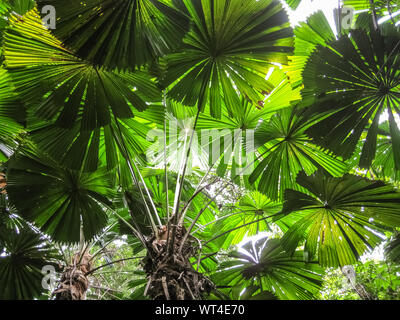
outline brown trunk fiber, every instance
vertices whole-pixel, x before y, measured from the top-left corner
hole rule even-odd
[[[6,192],[5,188],[6,186],[6,178],[5,174],[0,172],[0,192],[1,194],[5,194]]]
[[[64,269],[60,282],[57,288],[53,293],[56,300],[86,300],[86,292],[89,287],[89,281],[86,275],[92,268],[92,264],[90,260],[91,256],[87,253],[83,255],[82,259],[80,259],[81,255],[79,253],[74,256],[72,263]]]
[[[189,239],[183,246],[181,253],[179,251],[182,239],[186,231],[181,225],[176,228],[176,233],[173,250],[171,254],[167,254],[167,231],[165,227],[160,231],[159,240],[154,237],[150,239],[148,245],[149,249],[146,257],[143,261],[144,269],[148,276],[148,282],[144,294],[154,300],[202,300],[215,288],[213,283],[206,277],[194,269],[190,261],[191,258],[197,257],[198,251],[194,246],[196,243],[193,238]]]

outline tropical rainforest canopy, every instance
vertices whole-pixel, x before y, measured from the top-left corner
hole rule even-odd
[[[225,300],[400,299],[400,1],[342,0],[334,12],[336,28],[321,10],[292,25],[288,13],[302,4],[300,0],[0,0],[0,299],[81,300],[85,299],[152,300]]]

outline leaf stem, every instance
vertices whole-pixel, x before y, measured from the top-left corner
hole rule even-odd
[[[139,190],[140,194],[145,206],[152,228],[153,231],[156,236],[158,236],[158,231],[151,212],[139,182],[137,179],[131,160],[124,141],[120,126],[119,125],[118,120],[115,116],[116,127],[117,126],[119,134],[119,138],[116,134],[111,124],[110,126],[112,133],[117,144],[122,154],[125,159],[127,164],[130,171],[130,173],[134,183],[136,184]],[[147,190],[146,185],[142,186]],[[157,213],[156,216],[158,216]]]
[[[85,276],[88,276],[98,270],[111,265],[120,262],[130,260],[142,259],[146,257],[143,256],[141,256],[137,257],[125,258],[114,261],[108,263],[95,268],[86,273]]]
[[[224,186],[222,186],[209,202],[202,208],[196,217],[187,231],[181,243],[180,249],[179,250],[181,251],[187,239],[196,223],[201,216],[210,204],[215,201],[215,200],[221,193],[230,183],[231,182],[227,182]],[[272,147],[267,150],[260,155],[253,161],[247,166],[238,174],[232,179],[233,181],[250,167],[256,161],[270,151],[280,145],[283,141],[280,141]]]
[[[180,176],[178,176],[177,187],[177,194],[175,194],[174,209],[173,215],[172,217],[173,221],[172,228],[171,239],[167,239],[169,240],[168,247],[168,251],[171,255],[173,250],[178,219],[179,207],[180,204],[184,180],[186,176],[187,167],[192,147],[199,116],[201,112],[201,110],[199,107],[197,113],[194,123],[191,134],[191,136],[184,163]],[[186,138],[185,141],[186,143]]]
[[[254,221],[245,224],[231,229],[218,235],[207,241],[203,243],[203,247],[204,246],[213,241],[231,232],[256,223],[258,223],[265,220],[281,214],[283,213],[279,212],[275,214],[255,221]]]

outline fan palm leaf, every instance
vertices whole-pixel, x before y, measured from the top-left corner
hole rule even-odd
[[[22,132],[22,126],[18,122],[24,119],[25,115],[25,111],[23,105],[19,103],[17,97],[12,90],[9,77],[6,71],[0,68],[0,144],[0,163],[7,160],[17,146],[17,142],[18,134]]]
[[[166,87],[173,85],[168,91],[169,97],[186,105],[193,106],[197,103],[199,108],[203,110],[208,101],[212,117],[221,118],[221,94],[229,109],[239,105],[238,92],[249,99],[256,106],[264,100],[265,94],[273,89],[272,85],[265,79],[271,62],[282,63],[287,62],[287,55],[292,49],[292,31],[289,26],[287,15],[279,2],[274,0],[249,1],[241,0],[236,1],[220,0],[216,1],[206,0],[185,0],[184,3],[193,23],[192,30],[185,36],[183,51],[169,55],[165,58],[166,70],[161,83]]]
[[[39,298],[45,291],[42,285],[43,274],[41,273],[43,266],[54,265],[54,261],[58,256],[54,249],[37,234],[28,229],[23,229],[18,232],[14,230],[1,230],[0,235],[0,247],[4,248],[3,254],[0,257],[0,285],[2,289],[0,293],[0,300],[31,300],[35,298]]]
[[[296,10],[299,5],[300,5],[301,1],[302,0],[285,0],[285,1],[289,7],[293,10]]]
[[[32,0],[5,0],[0,3],[0,40],[1,42],[4,30],[9,24],[8,18],[12,13],[16,13],[22,15],[33,8],[36,3]],[[0,46],[0,61],[4,60],[3,59],[2,55],[2,49]]]
[[[400,171],[396,169],[393,153],[393,147],[392,140],[390,136],[390,129],[389,122],[386,121],[379,126],[380,131],[378,136],[377,145],[377,152],[375,157],[372,163],[371,170],[376,177],[385,181],[389,179],[393,182],[394,181],[398,182],[400,177]],[[361,146],[360,149],[361,152]]]
[[[5,66],[9,70],[12,80],[17,92],[25,104],[41,118],[47,121],[54,120],[59,127],[71,128],[79,118],[81,122],[81,130],[89,131],[110,124],[112,117],[127,118],[133,117],[133,108],[142,111],[146,109],[149,102],[160,101],[161,95],[159,91],[149,75],[141,71],[130,73],[118,73],[94,66],[78,57],[72,52],[64,48],[59,40],[55,38],[43,26],[37,11],[34,9],[25,14],[22,20],[15,16],[10,16],[11,24],[4,35],[4,44]]]
[[[387,112],[389,116],[390,132],[396,169],[400,169],[400,132],[395,120],[395,115],[400,113],[398,106],[400,95],[400,61],[399,57],[400,37],[398,32],[390,25],[386,25],[377,31],[372,27],[367,30],[363,29],[351,30],[351,36],[343,36],[338,40],[330,43],[328,47],[319,47],[311,56],[303,74],[305,88],[303,92],[304,97],[311,97],[314,101],[310,113],[320,120],[307,131],[316,143],[347,159],[351,157],[365,129],[368,133],[362,151],[359,165],[363,168],[369,168],[376,154],[378,128],[382,115]]]
[[[238,244],[246,237],[250,237],[262,232],[270,231],[270,225],[271,217],[280,212],[282,208],[282,204],[273,202],[264,195],[256,191],[254,191],[246,195],[236,204],[231,212],[226,213],[226,219],[223,215],[219,215],[219,221],[214,226],[212,230],[212,234],[221,234],[230,230],[235,230],[235,232],[231,232],[217,241],[219,247],[227,249],[232,245]],[[251,223],[252,221],[254,223],[245,228],[235,229],[242,225]]]
[[[20,15],[22,15],[24,14],[30,10],[34,8],[35,4],[35,0],[5,0],[6,5],[11,9],[9,10],[17,13]]]
[[[66,169],[58,163],[33,147],[26,147],[11,159],[8,165],[7,184],[7,192],[11,202],[15,205],[20,215],[25,219],[33,223],[43,232],[47,234],[56,241],[67,243],[80,242],[80,232],[82,224],[85,241],[89,241],[107,225],[107,216],[104,209],[111,206],[114,193],[113,184],[108,172],[103,167],[93,173],[88,173]]]
[[[288,229],[283,238],[283,244],[291,253],[305,240],[305,245],[306,258],[311,259],[317,255],[321,266],[332,267],[344,266],[356,263],[362,254],[373,248],[383,240],[382,232],[396,226],[400,225],[400,194],[394,188],[379,181],[373,181],[353,175],[346,175],[341,178],[334,178],[320,172],[308,177],[303,171],[297,178],[297,183],[306,189],[308,193],[304,193],[290,189],[286,190],[283,213],[301,213],[300,218]]]
[[[280,239],[273,239],[263,238],[254,243],[250,242],[243,247],[242,252],[235,252],[231,255],[235,260],[229,260],[220,265],[220,269],[214,276],[215,281],[224,285],[232,287],[248,288],[255,285],[258,289],[256,292],[268,291],[282,300],[306,300],[311,299],[319,292],[322,282],[322,275],[325,271],[315,262],[305,262],[303,258],[303,252],[297,250],[294,255],[290,256],[282,246]]]
[[[132,70],[136,67],[142,65],[168,53],[180,46],[182,38],[188,30],[188,19],[183,12],[176,9],[171,0],[90,0],[83,2],[79,0],[70,0],[67,6],[63,0],[37,0],[38,6],[52,5],[56,9],[57,17],[57,25],[54,31],[55,36],[62,40],[63,44],[83,59],[90,61],[97,66],[104,66],[108,69]]]
[[[217,167],[217,174],[224,178],[231,169],[230,177],[236,183],[251,188],[250,184],[244,178],[251,169],[244,169],[252,166],[252,162],[256,160],[254,150],[255,146],[254,133],[259,126],[264,121],[268,121],[276,112],[288,107],[301,99],[300,90],[292,88],[284,72],[275,66],[269,69],[268,80],[274,87],[273,91],[265,97],[263,102],[264,108],[260,110],[244,98],[240,98],[240,104],[234,107],[233,115],[222,101],[222,110],[220,119],[213,118],[209,109],[206,106],[206,112],[200,115],[197,127],[203,133],[209,130],[210,138],[207,144],[203,146],[209,156],[209,163],[213,164],[219,159],[219,163]],[[214,144],[220,145],[220,150],[221,154],[216,154]]]
[[[303,170],[308,174],[312,174],[319,168],[323,168],[331,174],[335,176],[341,176],[346,170],[346,165],[339,159],[325,152],[311,141],[306,134],[306,130],[313,124],[304,117],[304,110],[294,107],[279,111],[271,119],[260,124],[255,133],[255,143],[259,153],[264,155],[249,178],[250,183],[254,183],[258,180],[258,190],[266,195],[273,200],[282,200],[284,191],[288,188],[296,187],[296,174]]]
[[[223,178],[230,174],[231,179],[234,179],[235,183],[251,188],[247,180],[248,173],[251,169],[252,163],[255,159],[254,155],[254,131],[262,120],[268,120],[275,112],[287,107],[301,99],[300,88],[293,89],[287,79],[285,73],[277,67],[270,67],[268,74],[268,80],[274,85],[274,90],[264,98],[264,108],[260,110],[243,97],[240,98],[239,105],[234,106],[235,112],[231,114],[225,103],[221,100],[221,118],[217,119],[211,116],[210,106],[206,104],[204,112],[199,115],[195,131],[195,142],[191,149],[190,162],[192,166],[198,167],[202,170],[216,169],[217,174]],[[176,171],[181,163],[175,159],[183,159],[179,151],[183,149],[182,145],[185,140],[185,130],[193,130],[192,120],[196,115],[196,108],[185,107],[180,103],[167,99],[166,106],[168,111],[166,127],[167,137],[167,159],[170,169]],[[162,166],[164,162],[163,134],[164,130],[164,120],[160,118],[156,125],[159,130],[158,142],[151,147],[158,155],[153,162]],[[190,134],[186,134],[186,140],[190,140]],[[176,136],[171,134],[176,132]]]
[[[146,136],[152,128],[150,121],[153,113],[160,113],[158,104],[155,106],[149,106],[148,110],[142,113],[134,113],[138,115],[133,119],[112,119],[110,124],[96,129],[92,131],[86,131],[81,129],[81,122],[76,122],[72,128],[68,129],[61,128],[56,125],[41,121],[37,122],[33,117],[29,125],[29,130],[31,135],[31,139],[44,151],[54,158],[60,159],[64,165],[72,169],[78,170],[82,168],[86,171],[94,171],[100,167],[106,166],[109,171],[115,169],[119,171],[121,185],[130,186],[132,180],[126,162],[121,160],[124,158],[119,147],[119,142],[115,138],[116,133],[120,130],[124,138],[124,144],[126,147],[129,157],[138,161],[143,164],[145,163],[145,155],[146,151],[151,145],[151,141]]]
[[[325,15],[322,11],[318,11],[307,18],[306,22],[300,22],[299,26],[295,27],[294,32],[295,37],[294,44],[294,55],[289,57],[288,65],[284,65],[283,68],[287,75],[293,87],[300,87],[303,83],[303,72],[311,53],[313,52],[318,45],[325,46],[331,41],[335,39],[335,35]]]

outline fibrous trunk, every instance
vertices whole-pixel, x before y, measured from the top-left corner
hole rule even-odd
[[[82,256],[79,253],[74,256],[72,263],[65,268],[62,274],[59,284],[57,288],[53,293],[56,300],[86,300],[86,292],[89,287],[89,281],[87,275],[87,273],[92,269],[91,256],[87,253]]]
[[[168,238],[172,236],[170,231],[169,235],[165,227],[160,231],[158,241],[155,236],[148,241],[148,253],[146,257],[143,261],[144,269],[148,276],[148,282],[144,294],[154,300],[203,300],[214,288],[213,283],[206,277],[194,269],[190,260],[198,255],[198,248],[196,248],[197,243],[191,237],[183,246],[181,251],[179,251],[185,231],[184,226],[177,226],[174,241],[173,249],[168,253],[168,241],[172,240]]]
[[[6,188],[6,177],[4,173],[0,172],[0,193],[6,194],[4,193],[6,193],[5,186]]]

